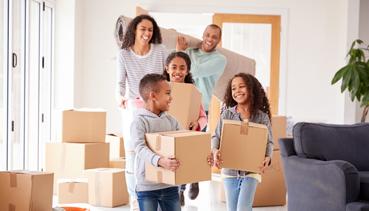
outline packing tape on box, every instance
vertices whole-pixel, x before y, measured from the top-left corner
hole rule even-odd
[[[249,122],[248,120],[244,120],[241,122],[240,133],[240,134],[245,135],[249,134],[248,133]]]
[[[157,173],[156,178],[157,176],[157,180],[160,184],[161,183],[163,182],[163,176],[162,171],[158,170]]]
[[[15,205],[10,203],[8,207],[8,211],[16,211],[16,206]]]
[[[74,191],[76,184],[75,182],[70,182],[68,185],[68,192],[70,193],[74,193]]]
[[[155,148],[156,151],[160,151],[161,149],[161,135],[157,135],[156,137]]]
[[[15,173],[10,173],[12,172],[9,173],[10,179],[10,187],[14,188],[17,187],[17,174]]]

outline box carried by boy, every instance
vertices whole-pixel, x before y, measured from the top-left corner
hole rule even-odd
[[[145,164],[146,180],[161,183],[175,185],[184,184],[202,181],[211,180],[211,166],[209,166],[207,159],[210,149],[210,134],[202,132],[181,130],[182,131],[176,131],[153,133],[146,134],[146,142],[150,149],[161,156],[174,156],[180,163],[180,167],[174,172],[160,167],[156,167],[148,163]]]

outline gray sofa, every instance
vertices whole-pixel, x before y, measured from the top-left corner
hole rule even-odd
[[[288,211],[369,211],[369,123],[350,125],[339,125],[307,123],[298,123],[294,126],[293,133],[293,138],[285,138],[279,140],[285,175],[287,184],[288,200]]]

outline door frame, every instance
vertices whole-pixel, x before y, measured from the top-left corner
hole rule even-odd
[[[222,28],[223,23],[242,23],[265,24],[271,24],[272,28],[271,35],[271,50],[270,73],[269,96],[269,100],[272,114],[278,114],[279,106],[279,77],[280,59],[281,25],[281,16],[277,15],[259,15],[239,14],[235,14],[215,13],[213,16],[213,22]]]

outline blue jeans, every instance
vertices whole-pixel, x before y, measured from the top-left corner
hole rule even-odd
[[[181,210],[178,191],[178,187],[171,187],[169,188],[162,189],[151,191],[139,191],[138,190],[137,195],[140,211],[154,211],[158,210],[158,205],[160,205],[161,210],[164,211],[179,211]]]
[[[251,211],[255,193],[258,182],[255,178],[249,177],[236,177],[232,178],[225,178],[224,181],[225,192],[226,198],[227,210],[230,211]]]

